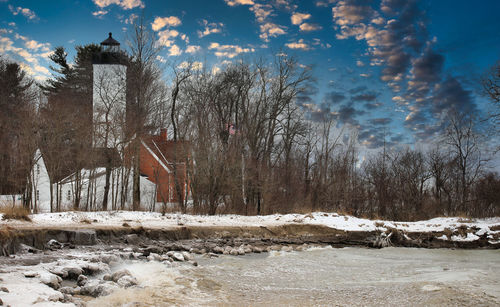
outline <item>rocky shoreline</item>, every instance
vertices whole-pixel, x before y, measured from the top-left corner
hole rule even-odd
[[[85,306],[85,302],[94,298],[110,294],[117,289],[137,286],[137,279],[125,269],[120,269],[120,265],[127,261],[155,261],[169,266],[182,265],[197,266],[197,257],[213,258],[222,255],[238,256],[255,253],[300,251],[313,247],[337,247],[354,246],[372,248],[380,248],[390,246],[436,248],[477,248],[498,249],[500,244],[493,244],[499,237],[484,236],[472,241],[455,241],[443,239],[455,236],[467,237],[471,233],[477,233],[477,229],[466,227],[459,228],[452,232],[418,232],[410,233],[392,228],[374,231],[345,231],[319,225],[289,224],[288,225],[251,227],[203,227],[183,226],[166,229],[148,229],[141,227],[88,227],[76,229],[30,229],[4,229],[1,236],[2,254],[8,257],[0,257],[0,268],[19,266],[25,270],[22,274],[27,279],[35,279],[55,290],[51,296],[36,298],[34,302],[46,301],[73,304],[77,306]],[[29,270],[32,265],[41,268],[38,272]],[[8,288],[0,286],[0,292],[8,293]],[[72,253],[80,250],[84,252],[76,256]],[[3,274],[9,270],[2,269]]]
[[[389,246],[404,247],[439,248],[487,248],[496,249],[500,248],[500,225],[493,226],[492,233],[483,232],[473,226],[463,225],[454,229],[446,228],[442,231],[409,232],[382,225],[374,231],[351,231],[341,230],[321,225],[301,224],[288,224],[276,226],[184,226],[165,228],[123,227],[98,227],[60,228],[23,228],[3,227],[0,231],[0,256],[7,256],[28,249],[44,250],[51,247],[49,242],[54,241],[66,246],[94,245],[98,243],[115,244],[119,243],[136,245],[143,244],[153,245],[167,250],[180,250],[180,242],[185,241],[197,242],[195,245],[206,245],[197,248],[213,252],[214,246],[249,244],[259,246],[264,249],[270,245],[277,244],[282,245],[291,244],[296,245],[312,243],[328,244],[336,247],[353,246],[359,246],[380,248]],[[473,240],[467,239],[473,236]]]

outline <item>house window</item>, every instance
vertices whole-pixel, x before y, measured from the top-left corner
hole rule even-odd
[[[36,190],[36,200],[39,201],[39,190]]]
[[[72,191],[68,190],[67,195],[67,200],[70,201],[71,199],[71,192]]]

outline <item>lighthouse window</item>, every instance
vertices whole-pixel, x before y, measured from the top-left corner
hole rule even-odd
[[[36,170],[38,176],[40,173],[40,169],[39,164],[36,165]]]
[[[70,201],[71,199],[71,192],[72,191],[68,190],[67,195],[67,200]]]
[[[36,200],[39,201],[39,190],[36,190]]]

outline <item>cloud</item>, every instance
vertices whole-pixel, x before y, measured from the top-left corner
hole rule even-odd
[[[98,18],[101,18],[109,12],[105,10],[100,10],[98,11],[92,12],[92,15]]]
[[[254,4],[250,9],[254,14],[256,18],[259,23],[264,23],[268,16],[273,12],[272,7],[271,5],[267,4]]]
[[[350,100],[355,101],[363,101],[370,102],[375,101],[378,95],[375,93],[365,93],[363,94],[356,95],[350,98],[352,99]]]
[[[335,2],[337,0],[317,0],[319,1],[315,1],[317,2],[315,3],[317,7],[327,7],[331,4]]]
[[[114,4],[120,6],[121,8],[126,10],[131,9],[138,7],[143,8],[145,7],[144,3],[140,0],[93,0],[93,1],[98,7],[103,8],[107,7]]]
[[[186,69],[189,68],[196,71],[204,69],[203,68],[203,63],[198,61],[191,62],[183,61],[182,63],[178,65],[178,68],[182,69]]]
[[[182,52],[178,45],[173,44],[170,48],[169,51],[169,56],[177,56],[182,54]]]
[[[189,54],[193,54],[199,52],[201,48],[202,47],[195,45],[189,45],[186,49],[186,51],[185,52]]]
[[[222,32],[222,29],[224,25],[223,23],[208,23],[208,21],[206,20],[202,20],[202,24],[204,27],[203,31],[198,30],[197,33],[199,38],[201,38],[211,34],[218,33]]]
[[[124,20],[124,23],[127,24],[134,24],[134,22],[139,16],[133,13],[129,15],[129,17]]]
[[[225,0],[226,4],[230,6],[243,5],[254,5],[254,2],[251,0]]]
[[[14,16],[17,16],[19,14],[23,15],[25,17],[29,20],[35,21],[39,19],[36,14],[35,12],[28,8],[17,7],[11,6],[13,5],[8,5],[8,7],[11,12]]]
[[[367,0],[347,0],[345,1],[339,1],[336,6],[332,8],[333,16],[336,24],[341,26],[357,24],[375,15],[375,11],[371,8],[371,1]]]
[[[49,72],[46,67],[40,65],[40,60],[46,60],[50,53],[51,43],[41,43],[16,33],[15,38],[22,41],[26,49],[14,46],[14,41],[8,37],[0,37],[0,54],[5,54],[14,59],[14,61],[18,62],[23,69],[34,78],[39,81],[46,79]],[[36,52],[38,51],[42,51],[42,53]]]
[[[273,6],[270,4],[264,4],[256,3],[251,0],[225,0],[226,4],[230,6],[243,5],[250,5],[249,10],[254,13],[256,20],[259,24],[260,35],[259,36],[264,42],[269,42],[271,37],[275,37],[286,34],[286,27],[278,25],[268,20],[272,14],[273,10]],[[288,2],[284,0],[277,0],[273,3],[279,6],[283,6],[287,9],[292,9]]]
[[[339,104],[340,102],[344,101],[346,97],[343,93],[339,92],[332,91],[325,94],[324,101],[324,103],[331,105]]]
[[[260,38],[267,42],[269,41],[269,37],[275,37],[277,36],[286,34],[284,27],[275,24],[270,22],[260,25],[260,29],[261,35],[260,33]]]
[[[291,17],[291,21],[293,25],[299,25],[305,20],[309,19],[311,16],[310,14],[300,13],[294,13]]]
[[[303,39],[299,39],[299,41],[298,42],[294,42],[285,44],[288,48],[293,49],[298,49],[306,51],[311,49],[309,45],[305,43]]]
[[[158,44],[168,47],[171,47],[174,43],[173,37],[174,38],[179,36],[179,32],[175,30],[171,30],[167,29],[168,30],[165,30],[158,32]]]
[[[181,20],[178,17],[174,16],[170,16],[168,17],[157,17],[155,18],[153,23],[152,24],[152,28],[154,31],[158,31],[165,27],[166,26],[177,26],[181,24]]]
[[[299,27],[301,31],[306,32],[314,31],[322,29],[321,25],[308,23],[304,23],[299,26]]]
[[[454,77],[448,76],[442,83],[435,85],[434,94],[432,98],[433,105],[432,106],[432,111],[439,114],[444,111],[449,111],[453,110],[468,113],[472,113],[477,112],[476,105],[472,100],[471,91],[465,90],[460,82]]]
[[[213,53],[218,57],[222,57],[233,58],[237,56],[242,53],[246,53],[253,52],[256,50],[253,48],[243,48],[237,45],[220,45],[219,43],[213,42],[209,45],[208,49],[211,50],[217,50]]]

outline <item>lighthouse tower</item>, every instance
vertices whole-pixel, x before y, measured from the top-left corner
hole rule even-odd
[[[110,32],[109,37],[101,43],[102,51],[94,56],[93,63],[93,147],[115,148],[124,140],[124,128],[126,108],[126,84],[127,68],[124,54],[120,49],[120,43],[113,38]]]

